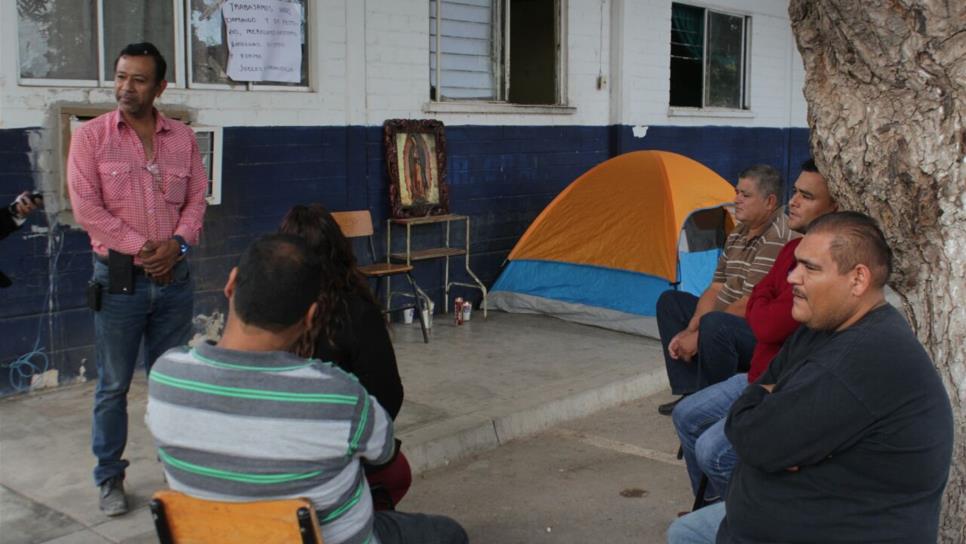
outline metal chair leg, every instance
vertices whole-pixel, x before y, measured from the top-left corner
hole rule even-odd
[[[709,484],[709,480],[707,475],[702,474],[702,476],[696,496],[693,504],[692,511],[695,511],[704,507],[707,506],[707,502],[705,500],[705,495]]]
[[[307,508],[299,508],[296,514],[299,526],[302,544],[319,544],[316,538],[315,533],[316,528],[312,526],[316,523],[312,520],[311,514]]]
[[[161,544],[174,544],[169,527],[163,503],[157,499],[153,499],[149,504],[158,538]]]
[[[424,339],[424,343],[428,343],[429,341],[426,325],[426,323],[423,318],[423,308],[428,308],[428,306],[423,303],[422,298],[418,292],[415,281],[411,274],[407,272],[406,276],[411,288],[416,311],[417,311],[422,333]]]

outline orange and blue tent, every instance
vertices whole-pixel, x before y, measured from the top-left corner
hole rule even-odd
[[[667,151],[649,150],[623,154],[599,164],[576,179],[539,214],[508,256],[508,263],[488,295],[489,307],[511,312],[548,314],[565,319],[633,333],[655,336],[655,305],[660,293],[673,287],[699,295],[710,283],[724,240],[734,223],[724,208],[734,200],[734,187],[711,169],[688,157]]]

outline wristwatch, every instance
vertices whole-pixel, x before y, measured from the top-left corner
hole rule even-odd
[[[184,258],[189,251],[190,247],[181,235],[176,235],[171,238],[179,243],[179,258]]]

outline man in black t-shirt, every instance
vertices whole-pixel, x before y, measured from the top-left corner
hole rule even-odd
[[[936,542],[941,500],[949,471],[954,433],[949,398],[931,360],[900,313],[885,302],[883,290],[891,269],[891,252],[874,220],[856,212],[839,212],[817,219],[795,252],[798,263],[787,279],[794,289],[793,317],[804,325],[786,343],[765,373],[740,396],[731,409],[725,431],[739,458],[724,504],[706,507],[676,521],[668,531],[668,542],[766,543]]]

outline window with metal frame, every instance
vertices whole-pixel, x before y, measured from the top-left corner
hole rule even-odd
[[[226,73],[229,53],[226,27],[222,14],[227,0],[17,0],[19,55],[19,82],[23,85],[102,87],[113,85],[113,64],[118,51],[129,43],[148,41],[156,45],[168,63],[167,80],[174,87],[245,90],[308,90],[309,72],[306,15],[308,0],[280,0],[297,6],[301,15],[301,81],[296,83],[274,82],[243,82],[231,80]]]
[[[430,98],[435,101],[454,100],[477,100],[523,104],[557,105],[562,103],[561,88],[561,0],[430,0],[429,58],[430,72]]]
[[[677,107],[735,109],[750,109],[749,71],[751,16],[726,13],[701,7],[673,2],[671,24],[670,84],[670,106]]]
[[[308,45],[306,23],[307,0],[288,0],[298,6],[302,13],[301,37],[301,81],[297,83],[273,82],[234,82],[227,74],[229,51],[227,29],[223,19],[223,8],[224,0],[185,0],[186,8],[186,24],[191,36],[186,40],[188,65],[187,78],[189,87],[194,88],[225,89],[308,89],[309,83]]]

